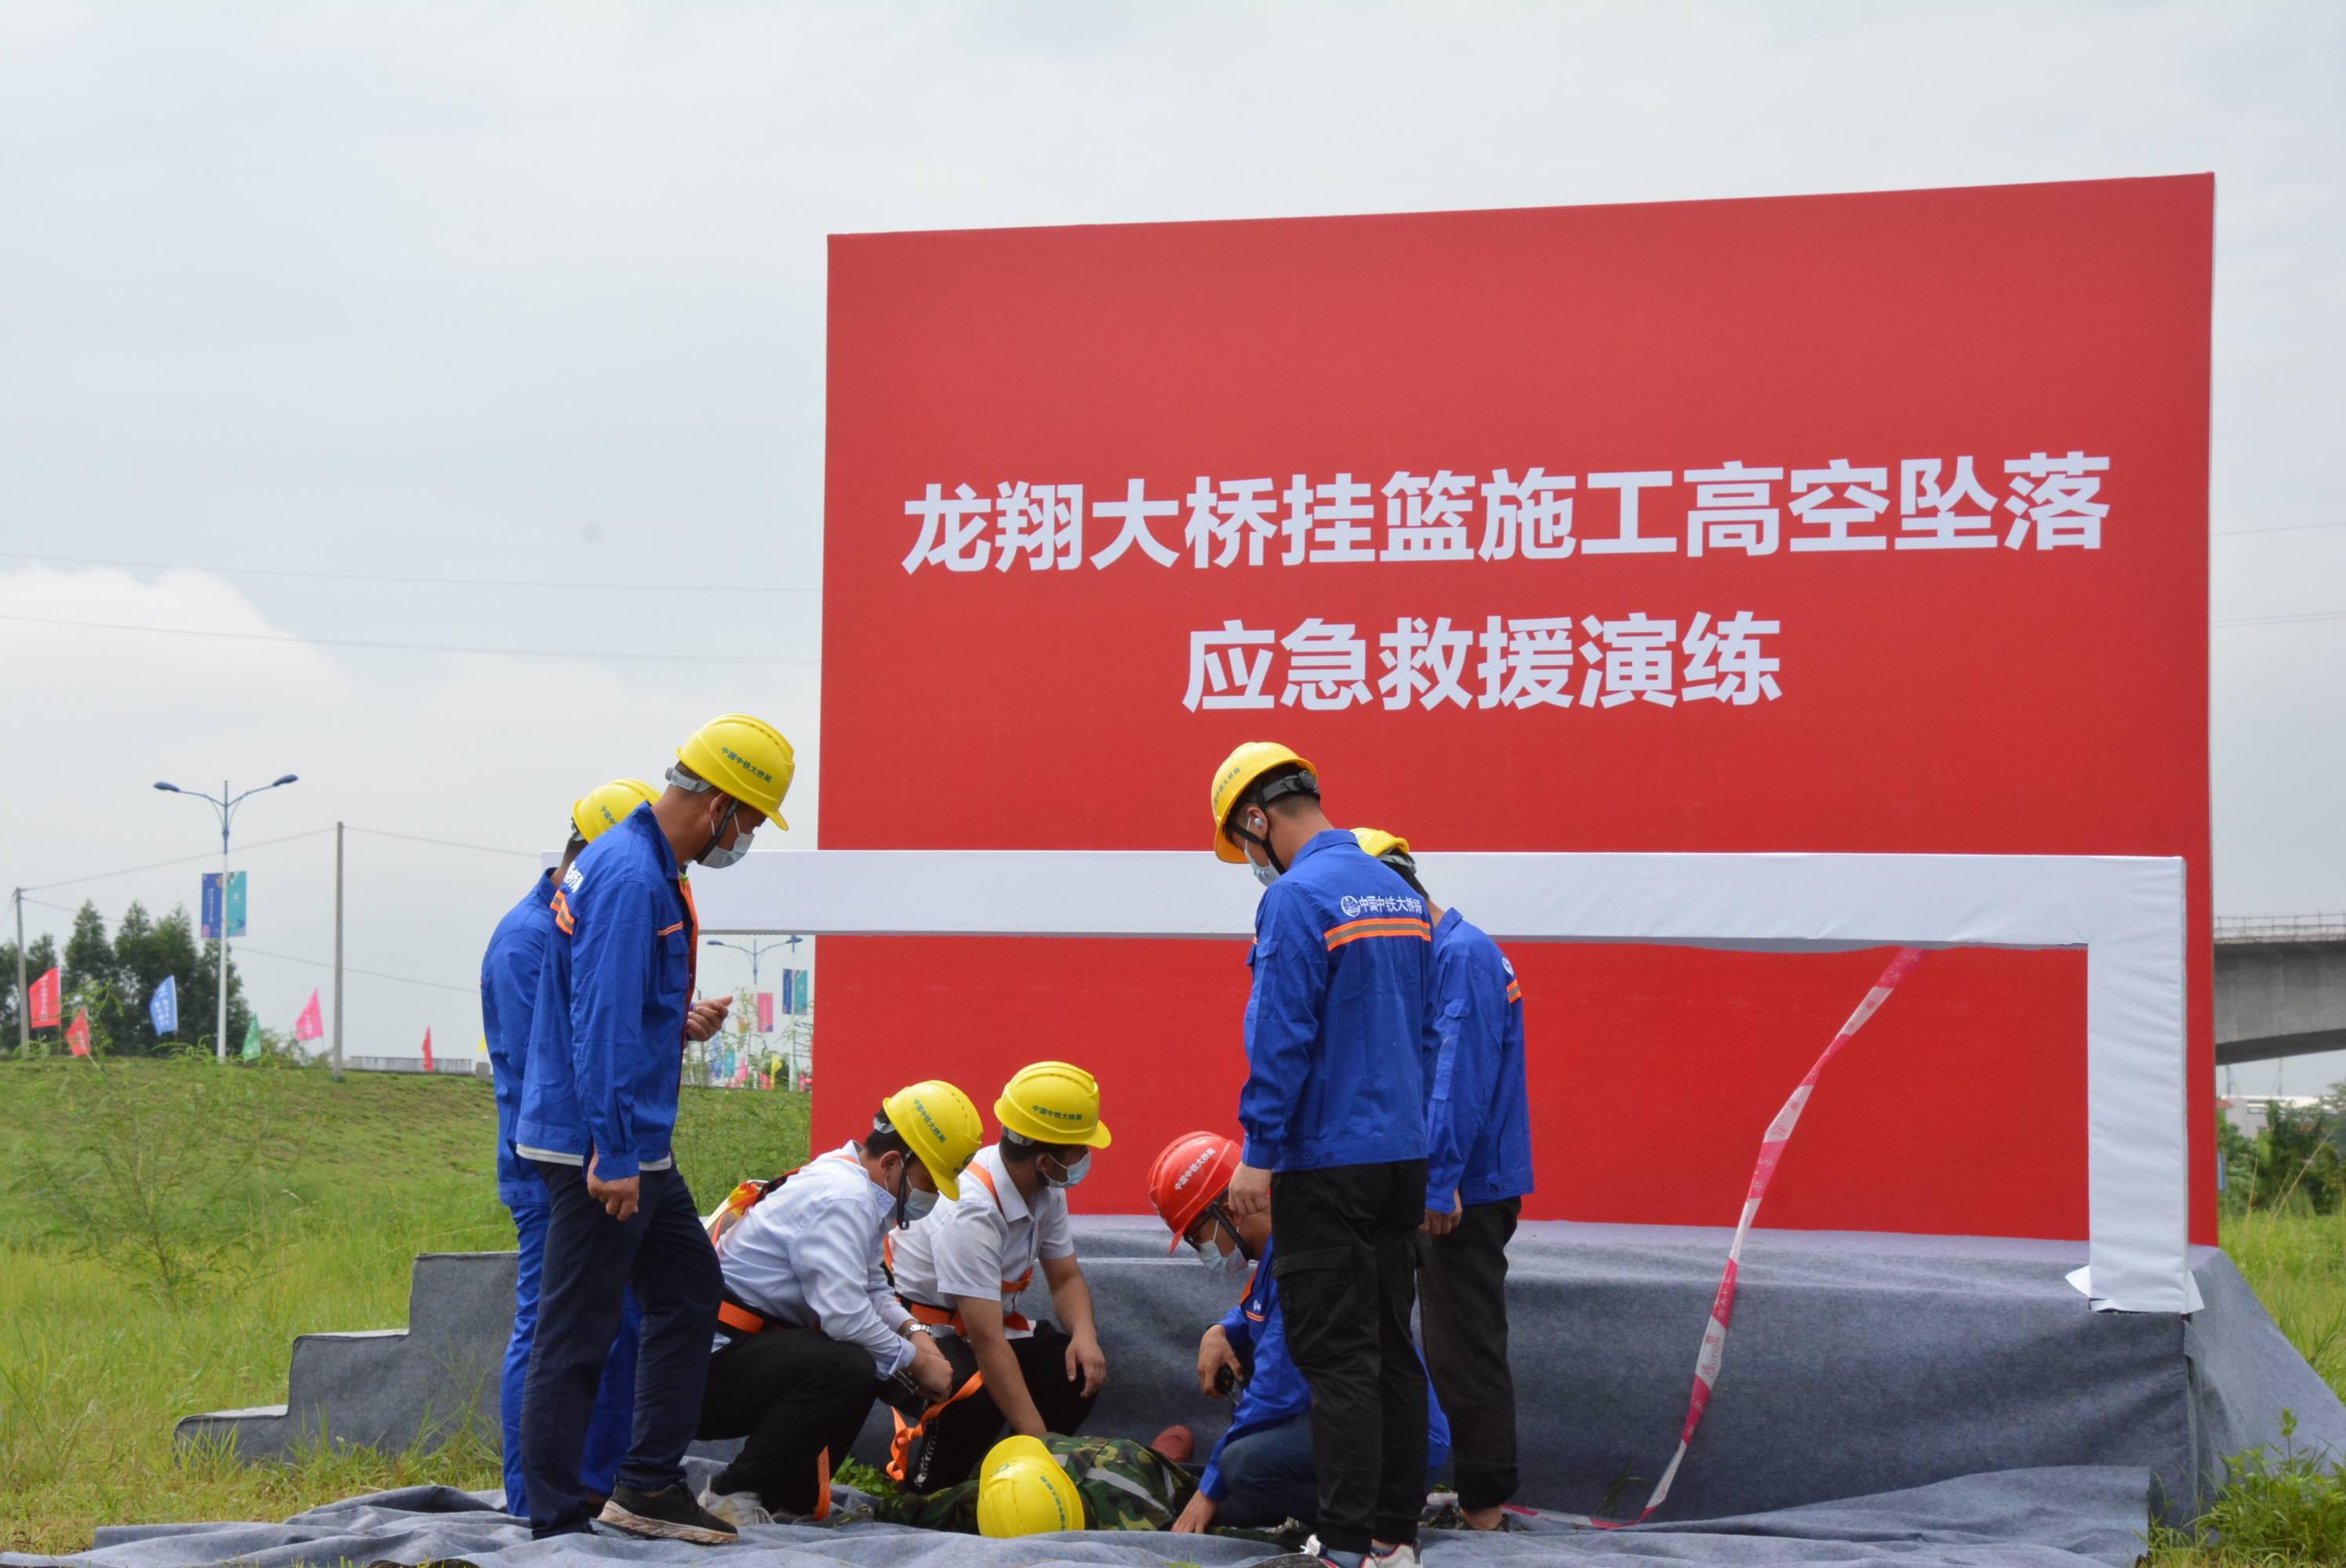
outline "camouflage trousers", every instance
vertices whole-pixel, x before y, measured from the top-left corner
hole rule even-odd
[[[1051,1435],[1042,1441],[1075,1481],[1084,1502],[1086,1530],[1168,1530],[1195,1491],[1196,1482],[1185,1471],[1137,1441],[1118,1438]],[[976,1534],[979,1481],[973,1480],[927,1493],[905,1493],[877,1501],[874,1516],[879,1522]]]

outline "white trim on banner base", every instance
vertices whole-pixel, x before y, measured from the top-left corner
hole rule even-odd
[[[2087,957],[2089,1279],[2097,1308],[2178,1314],[2197,1309],[2188,1257],[2185,865],[2179,858],[1838,854],[1430,853],[1417,857],[1430,883],[1500,942],[1641,942],[1796,953],[1882,946],[2085,948]],[[694,879],[703,930],[840,935],[1249,938],[1259,891],[1249,877],[1202,851],[822,850],[751,855],[735,868]]]

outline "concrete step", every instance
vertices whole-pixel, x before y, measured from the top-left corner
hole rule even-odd
[[[303,1334],[293,1342],[286,1404],[190,1415],[176,1422],[174,1439],[179,1445],[224,1438],[247,1460],[274,1458],[324,1441],[401,1451],[416,1445],[436,1446],[470,1425],[495,1447],[499,1431],[499,1379],[511,1324],[516,1268],[514,1252],[422,1254],[413,1264],[407,1329]]]

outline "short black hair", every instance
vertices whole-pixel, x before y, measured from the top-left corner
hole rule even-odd
[[[893,1152],[903,1154],[908,1160],[913,1157],[913,1150],[904,1135],[895,1128],[883,1111],[875,1115],[872,1130],[863,1142],[865,1154],[875,1156]]]

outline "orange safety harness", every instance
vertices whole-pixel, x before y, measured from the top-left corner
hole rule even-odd
[[[984,1388],[983,1371],[973,1372],[951,1395],[923,1410],[917,1420],[908,1421],[903,1412],[892,1410],[894,1431],[886,1473],[900,1484],[905,1483],[911,1450],[944,1410],[974,1395]],[[899,1295],[916,1321],[933,1328],[948,1327],[966,1339],[966,1327],[961,1312]],[[986,1168],[973,1162],[964,1173],[977,1177],[1007,1219],[997,1186]],[[1000,1281],[1004,1296],[1017,1296],[1032,1283],[1035,1268],[1032,1262],[1017,1279]],[[1023,1314],[1005,1311],[1004,1325],[1006,1329],[1031,1330],[1031,1322]],[[894,1268],[892,1234],[883,1242],[883,1254],[892,1278]]]

